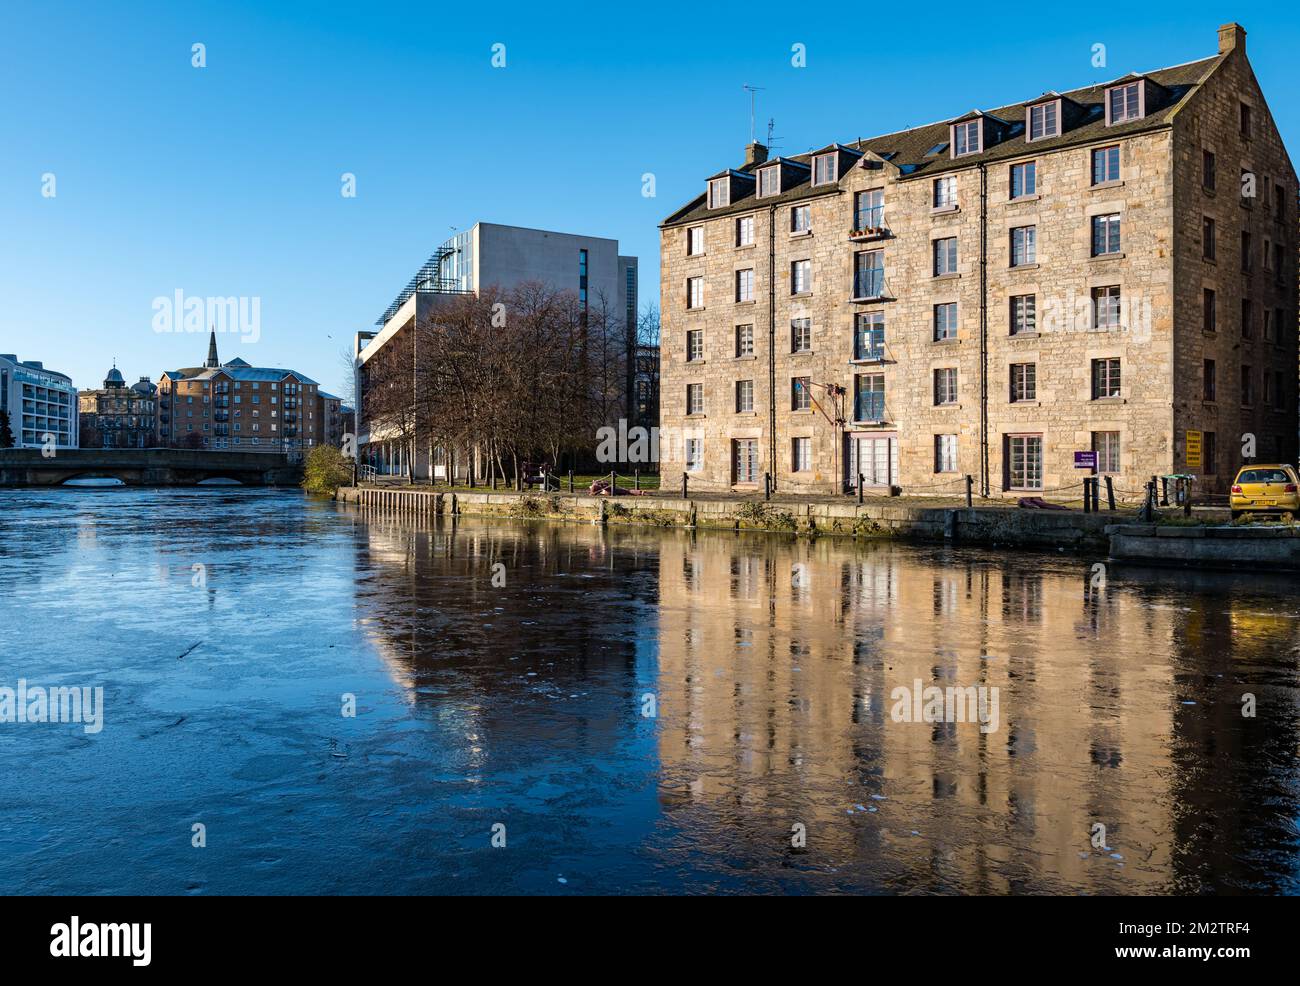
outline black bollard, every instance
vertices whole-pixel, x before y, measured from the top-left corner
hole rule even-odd
[[[965,476],[966,494],[966,504],[968,509],[972,508],[973,504],[973,477],[969,475]]]
[[[857,499],[859,504],[864,503],[864,474],[858,473],[857,494]]]
[[[682,498],[686,499],[688,495],[688,474],[684,471],[682,474]]]
[[[1108,506],[1109,511],[1116,511],[1116,506],[1113,483],[1113,477],[1110,475],[1105,475],[1105,481],[1107,490]]]

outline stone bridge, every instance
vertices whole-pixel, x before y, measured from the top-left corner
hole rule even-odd
[[[226,451],[205,451],[157,448],[153,449],[61,449],[47,459],[40,449],[18,449],[0,450],[0,487],[29,486],[56,486],[75,479],[108,478],[117,479],[129,486],[195,485],[205,480],[223,479],[256,486],[297,485],[302,479],[302,467],[296,454],[282,453]]]

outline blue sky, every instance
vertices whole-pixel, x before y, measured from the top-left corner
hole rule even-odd
[[[703,188],[704,176],[739,160],[750,129],[744,82],[759,86],[759,139],[773,116],[779,152],[790,153],[919,124],[1215,53],[1217,25],[1236,19],[1249,31],[1248,52],[1294,157],[1300,130],[1295,52],[1300,49],[1300,17],[1278,5],[1181,4],[1054,8],[998,24],[986,4],[835,6],[834,13],[764,4],[505,4],[155,3],[73,4],[8,0],[0,45],[0,350],[43,361],[87,387],[99,381],[115,356],[128,380],[203,360],[207,335],[155,333],[153,299],[171,295],[260,297],[260,338],[221,337],[222,357],[299,369],[339,393],[345,373],[337,353],[371,323],[450,229],[482,220],[605,235],[642,260],[642,300],[658,297],[658,221]],[[207,68],[191,67],[191,45],[206,45]],[[356,198],[339,194],[344,172],[356,175]],[[1106,44],[1106,67],[1090,63],[1094,43]],[[640,194],[646,172],[656,175],[656,198]],[[795,43],[806,46],[807,67],[790,64]],[[495,43],[505,44],[506,67],[490,64]],[[41,195],[47,173],[55,175],[55,197]]]

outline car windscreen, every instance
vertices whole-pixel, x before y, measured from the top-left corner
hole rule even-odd
[[[1245,484],[1280,483],[1285,484],[1291,481],[1287,474],[1281,470],[1257,469],[1243,471],[1238,480],[1238,484]]]

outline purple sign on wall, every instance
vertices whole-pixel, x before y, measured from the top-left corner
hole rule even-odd
[[[1091,469],[1095,469],[1097,464],[1097,452],[1091,451],[1074,451],[1074,465],[1076,469],[1084,468]]]

